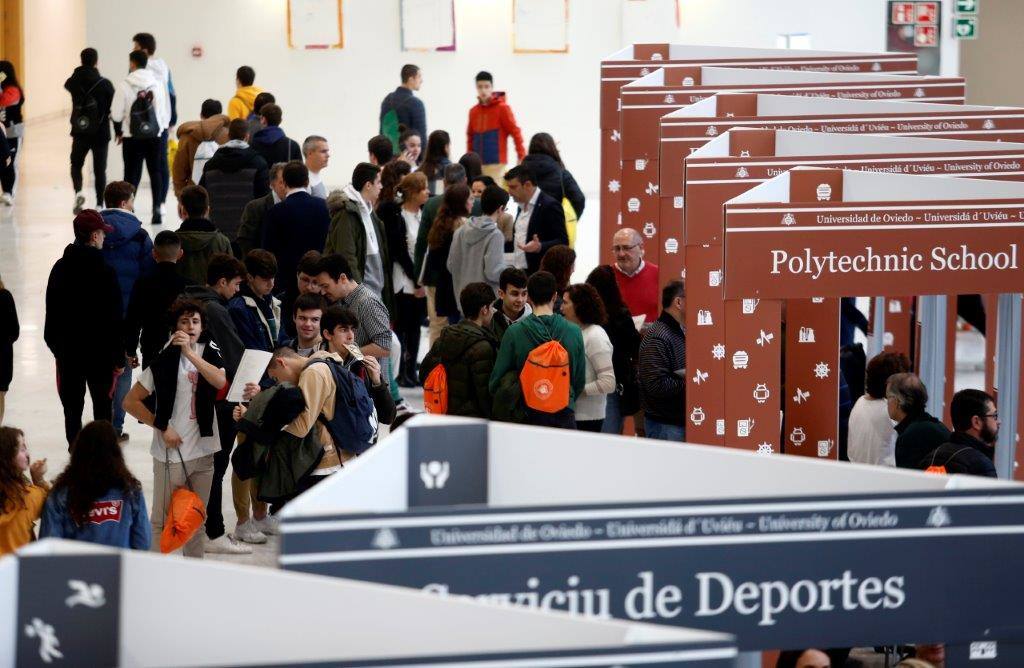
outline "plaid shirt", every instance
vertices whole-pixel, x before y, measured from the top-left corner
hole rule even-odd
[[[356,334],[356,344],[361,347],[373,343],[386,350],[390,350],[391,344],[391,336],[388,310],[377,296],[364,285],[361,284],[345,298],[341,300],[341,304],[352,311],[357,317],[359,324]]]

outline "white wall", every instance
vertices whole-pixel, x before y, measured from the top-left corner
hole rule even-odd
[[[70,97],[63,88],[63,84],[75,66],[80,63],[80,50],[85,47],[86,33],[86,0],[29,0],[24,3],[24,71],[20,77],[26,92],[25,116],[27,120],[33,121],[61,115],[70,110]]]

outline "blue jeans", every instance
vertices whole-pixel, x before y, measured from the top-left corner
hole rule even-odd
[[[132,386],[132,370],[130,366],[126,364],[124,370],[115,383],[113,393],[113,425],[115,430],[118,434],[122,433],[126,413],[122,405],[125,398],[129,392]]]
[[[622,434],[624,423],[624,417],[621,413],[620,402],[620,395],[614,391],[607,395],[606,408],[606,415],[601,429],[601,433]]]
[[[648,415],[645,415],[645,429],[646,437],[650,439],[679,442],[685,441],[685,428],[680,425],[676,425],[660,422]]]

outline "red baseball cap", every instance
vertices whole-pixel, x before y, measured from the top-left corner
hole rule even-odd
[[[92,209],[87,209],[76,215],[73,222],[74,234],[77,239],[87,239],[94,231],[101,230],[107,233],[113,232],[114,228],[109,224],[105,222],[100,213]]]

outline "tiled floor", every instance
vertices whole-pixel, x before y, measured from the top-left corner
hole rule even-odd
[[[15,346],[15,379],[7,400],[6,423],[23,428],[26,432],[32,457],[47,458],[51,479],[67,464],[67,450],[63,435],[62,414],[55,388],[53,359],[42,341],[45,287],[50,268],[72,236],[71,229],[73,194],[67,168],[70,143],[64,120],[30,127],[20,162],[20,176],[15,207],[0,207],[0,277],[15,296],[21,322],[21,337]],[[148,496],[152,488],[152,468],[149,453],[151,430],[129,419],[125,427],[131,438],[125,449],[128,465],[143,483]],[[984,344],[977,334],[961,333],[958,342],[957,387],[981,387],[982,375],[979,370]],[[581,241],[576,278],[581,279],[596,262],[596,240]],[[273,566],[276,554],[276,543],[273,539],[267,545],[259,547],[252,557],[224,557],[228,559]],[[120,178],[122,168],[119,151],[112,145],[109,172],[110,178]],[[142,212],[150,211],[151,197],[145,180],[135,206]],[[175,229],[179,224],[172,199],[162,228]],[[403,391],[416,409],[422,408],[422,393],[415,391]],[[235,525],[233,511],[228,500],[224,510],[228,527]],[[596,220],[596,207],[588,207],[588,220]],[[231,499],[226,481],[224,499]],[[428,349],[424,340],[421,353]],[[151,234],[156,232],[146,224]]]

